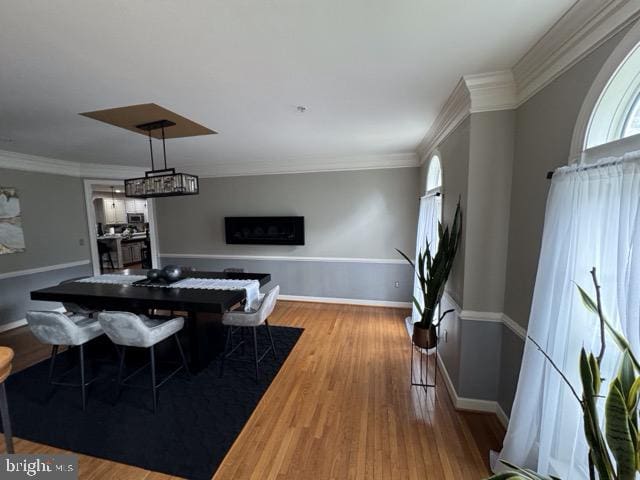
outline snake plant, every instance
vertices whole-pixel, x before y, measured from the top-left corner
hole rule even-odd
[[[438,247],[436,253],[432,252],[428,239],[418,255],[416,264],[404,253],[398,249],[396,249],[413,268],[419,281],[422,297],[422,305],[414,295],[413,303],[420,315],[420,321],[415,323],[422,328],[428,328],[434,325],[434,316],[444,291],[445,285],[451,271],[457,250],[460,243],[462,231],[462,216],[460,200],[458,201],[452,225],[444,227],[440,221],[438,225]],[[440,315],[440,321],[451,310]]]
[[[600,291],[595,267],[591,272],[596,294],[596,301],[585,290],[578,286],[580,296],[586,308],[598,316],[600,329],[600,349],[597,356],[582,349],[580,355],[580,375],[583,391],[580,397],[559,369],[537,343],[529,337],[568,385],[582,409],[584,431],[589,450],[588,459],[590,480],[634,480],[640,469],[640,436],[638,432],[638,397],[640,389],[640,364],[634,355],[627,340],[613,328],[603,312]],[[622,361],[616,377],[610,382],[609,389],[604,401],[605,427],[602,431],[596,406],[602,396],[600,392],[602,383],[600,367],[606,348],[606,334],[607,330],[622,353]],[[535,480],[560,480],[556,477],[542,475],[504,462],[512,471],[492,476],[490,480],[528,479]]]

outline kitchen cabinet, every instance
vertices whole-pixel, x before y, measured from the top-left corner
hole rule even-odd
[[[121,199],[115,199],[99,198],[94,201],[96,216],[96,220],[98,223],[109,224],[117,224],[126,223],[125,201]]]
[[[124,242],[121,244],[122,256],[122,265],[128,265],[136,263],[140,263],[142,260],[142,250],[144,242],[142,241],[135,241],[131,242]]]
[[[136,199],[126,198],[125,203],[126,213],[144,213],[146,217],[147,210],[146,201],[142,199]]]

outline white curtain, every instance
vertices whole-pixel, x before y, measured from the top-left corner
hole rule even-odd
[[[594,265],[597,269],[605,312],[609,318],[629,339],[634,351],[640,355],[640,237],[639,233],[640,175],[639,151],[622,157],[603,159],[593,168],[564,167],[554,174],[548,199],[542,244],[528,331],[528,335],[538,342],[566,375],[580,395],[582,390],[579,378],[578,358],[581,347],[597,353],[599,346],[599,325],[596,316],[586,311],[577,292],[576,283],[593,295],[595,291],[589,271]],[[500,458],[545,474],[559,475],[563,480],[588,479],[587,450],[579,405],[559,376],[531,342],[527,341],[515,400],[507,434]],[[617,369],[620,356],[615,343],[608,337],[606,354],[602,365],[605,382],[601,391],[608,392],[608,382]],[[497,464],[496,471],[505,470]],[[603,404],[600,400],[599,405],[602,413]]]
[[[440,194],[432,193],[421,198],[420,203],[418,227],[416,242],[416,252],[415,256],[416,266],[418,256],[425,251],[426,242],[429,242],[431,254],[437,251],[438,243],[438,222],[440,221],[441,209],[441,198]],[[422,295],[417,276],[414,276],[414,282],[413,295],[422,307]],[[420,320],[420,315],[415,305],[413,305],[412,314],[412,320],[414,323]]]

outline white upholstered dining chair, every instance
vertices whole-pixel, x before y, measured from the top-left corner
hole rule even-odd
[[[268,319],[275,307],[280,289],[279,285],[276,286],[263,296],[259,305],[254,305],[255,308],[250,311],[239,310],[226,312],[223,316],[222,322],[227,328],[225,347],[222,357],[220,375],[224,376],[224,366],[225,360],[231,356],[240,346],[244,345],[244,340],[234,347],[232,345],[232,336],[237,329],[250,329],[252,333],[253,349],[253,361],[255,369],[255,378],[258,382],[259,374],[259,363],[270,350],[277,360],[277,354],[271,331],[269,326]],[[265,326],[269,338],[270,346],[259,356],[258,352],[257,333],[257,327]]]
[[[82,397],[82,410],[86,409],[86,388],[92,382],[85,379],[85,354],[84,345],[91,340],[103,334],[103,330],[97,320],[83,315],[66,315],[62,313],[53,311],[28,311],[26,317],[29,327],[34,336],[41,342],[52,346],[49,374],[49,383],[62,386],[80,386]],[[53,381],[56,358],[60,346],[71,346],[78,347],[80,366],[80,384]]]

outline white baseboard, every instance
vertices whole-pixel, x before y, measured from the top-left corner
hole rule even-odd
[[[475,399],[457,396],[458,395],[440,355],[438,353],[438,366],[444,380],[445,385],[454,405],[455,409],[458,410],[487,413],[491,413],[495,414],[502,425],[506,428],[508,424],[509,418],[500,406],[497,401]]]
[[[27,320],[23,318],[6,324],[0,325],[0,333],[1,333],[21,327],[27,324]]]
[[[508,427],[509,419],[509,417],[499,404],[497,404],[496,414],[500,422],[505,429]]]
[[[27,324],[27,322],[26,318],[24,318],[9,323],[0,325],[0,333],[6,332],[14,329],[19,328]],[[64,312],[66,311],[64,307],[60,307],[53,310],[59,312]]]
[[[381,307],[404,308],[411,308],[411,303],[409,302],[383,301],[379,300],[353,299],[328,297],[322,297],[302,296],[281,294],[278,298],[285,301],[294,301],[320,303],[343,304],[351,305],[374,306]]]

